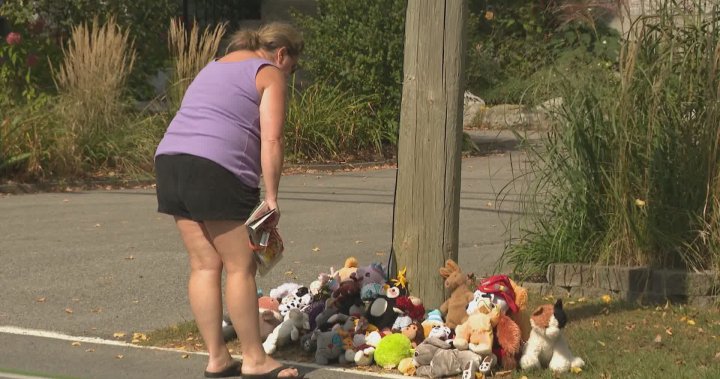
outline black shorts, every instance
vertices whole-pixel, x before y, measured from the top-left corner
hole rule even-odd
[[[246,185],[232,173],[218,164],[208,159],[186,154],[177,155],[158,155],[155,160],[158,212],[191,219],[196,221],[213,220],[234,220],[245,221],[251,212],[259,202],[260,190]]]

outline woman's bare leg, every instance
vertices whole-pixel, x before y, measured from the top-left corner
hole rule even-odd
[[[280,366],[279,362],[267,355],[264,351],[260,337],[259,324],[259,313],[257,299],[257,289],[255,280],[256,266],[249,244],[247,231],[243,223],[238,221],[205,221],[204,224],[218,253],[222,258],[226,272],[226,300],[229,314],[242,346],[243,366],[243,374],[258,374],[265,373]],[[296,369],[287,369],[280,372],[280,377],[290,377],[299,375]]]
[[[209,358],[206,370],[210,372],[219,372],[226,368],[232,359],[222,334],[222,304],[221,279],[223,263],[221,258],[210,241],[206,231],[201,223],[183,217],[175,217],[176,223],[186,248],[188,252],[191,270],[188,286],[188,292],[191,308],[198,328],[208,350]]]

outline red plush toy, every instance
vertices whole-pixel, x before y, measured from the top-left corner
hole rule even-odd
[[[401,310],[404,314],[408,316],[414,321],[422,321],[424,317],[425,313],[425,309],[421,299],[417,297],[413,296],[399,296],[396,300],[396,307]]]

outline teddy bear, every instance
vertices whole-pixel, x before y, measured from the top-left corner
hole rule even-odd
[[[387,281],[387,278],[384,269],[380,263],[371,263],[370,265],[357,268],[356,272],[354,274],[350,274],[357,278],[359,282],[361,287],[371,283],[381,284],[381,285]]]
[[[358,313],[363,314],[364,312],[364,304],[360,297],[360,288],[359,281],[354,277],[352,277],[348,280],[341,282],[339,286],[332,294],[332,298],[340,314],[353,315]]]
[[[356,273],[358,269],[358,260],[354,257],[348,257],[345,261],[343,267],[336,271],[334,271],[334,278],[337,282],[339,284],[345,281],[350,280],[354,273]]]
[[[440,307],[440,311],[446,315],[445,320],[446,325],[452,329],[466,320],[468,316],[466,310],[467,306],[473,298],[473,293],[469,288],[473,280],[470,276],[463,274],[456,262],[451,259],[445,261],[445,266],[439,269],[441,276],[445,278],[444,284],[446,289],[450,291],[451,295]]]
[[[529,339],[524,347],[522,356],[520,360],[520,367],[525,370],[536,369],[546,366],[556,374],[566,372],[573,368],[582,368],[585,364],[581,358],[573,356],[562,332],[567,322],[567,317],[563,309],[562,301],[558,299],[554,305],[546,304],[539,307],[533,312],[530,321],[532,328]]]
[[[432,309],[434,310],[429,311],[425,317],[425,320],[421,323],[423,330],[424,337],[428,338],[430,333],[435,326],[445,326],[440,310],[436,309]]]
[[[493,330],[498,323],[501,317],[500,309],[496,307],[486,314],[478,312],[470,315],[464,323],[457,326],[455,330],[456,334],[452,344],[459,350],[469,350],[478,355],[479,361],[473,363],[465,369],[476,370],[487,374],[497,361],[497,357],[493,353]]]
[[[309,321],[308,316],[299,309],[293,307],[287,314],[284,319],[263,342],[263,348],[267,354],[272,354],[276,351],[278,347],[286,345],[292,341],[299,341],[302,330],[309,330]]]
[[[332,361],[337,360],[342,364],[347,363],[345,356],[343,353],[343,341],[341,335],[335,330],[331,330],[326,332],[315,331],[316,335],[315,338],[316,342],[315,361],[317,364],[326,365]]]

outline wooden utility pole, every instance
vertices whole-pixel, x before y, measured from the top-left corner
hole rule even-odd
[[[465,23],[466,5],[464,0],[408,0],[405,37],[404,73],[399,143],[395,230],[393,245],[398,269],[407,268],[406,274],[412,293],[422,299],[427,310],[438,307],[445,299],[443,279],[437,272],[447,258],[458,259],[458,237],[462,132],[462,112],[464,87]]]

